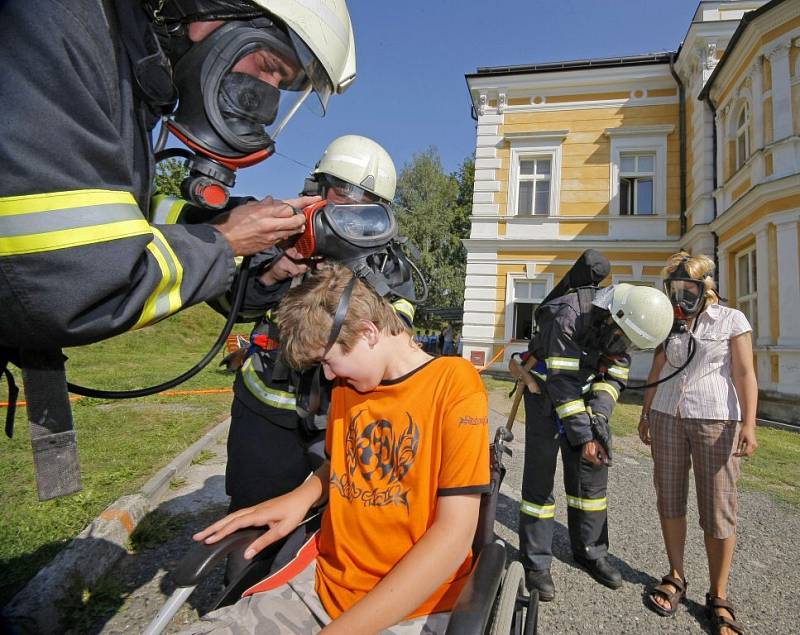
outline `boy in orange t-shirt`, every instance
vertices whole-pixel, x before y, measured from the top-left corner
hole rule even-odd
[[[317,542],[319,552],[315,562],[281,589],[253,595],[209,615],[195,632],[225,629],[225,623],[258,632],[277,627],[278,632],[366,634],[389,630],[394,633],[444,633],[452,607],[472,566],[470,547],[477,523],[481,493],[489,490],[488,407],[486,393],[476,370],[465,360],[453,357],[433,358],[414,343],[410,332],[388,304],[342,266],[335,265],[321,270],[286,296],[277,315],[287,361],[300,368],[320,361],[326,377],[335,378],[325,447],[330,460],[291,493],[230,514],[194,537],[212,543],[242,527],[268,525],[270,529],[247,548],[248,559],[269,544],[293,531],[312,506],[328,501]]]

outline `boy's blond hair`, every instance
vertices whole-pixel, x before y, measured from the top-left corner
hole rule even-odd
[[[328,342],[335,314],[344,290],[353,277],[353,273],[344,266],[334,263],[323,265],[302,284],[290,290],[282,300],[276,314],[276,320],[280,333],[284,357],[292,367],[303,369],[321,361],[319,355]],[[364,329],[363,321],[370,321],[382,332],[392,335],[411,332],[386,300],[379,296],[361,280],[357,280],[353,289],[345,318],[336,341],[346,353],[351,350]]]
[[[662,269],[661,276],[665,281],[683,263],[687,272],[691,278],[703,281],[704,285],[706,302],[710,304],[718,302],[718,296],[716,292],[716,285],[713,278],[713,274],[715,267],[714,261],[707,255],[701,254],[694,256],[685,251],[681,251],[672,255],[668,258],[666,266]]]

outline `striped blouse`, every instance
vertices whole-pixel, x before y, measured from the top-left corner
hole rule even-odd
[[[696,342],[696,353],[689,365],[678,375],[658,386],[651,408],[660,412],[685,418],[741,421],[740,407],[732,379],[732,357],[730,347],[730,338],[753,330],[741,311],[713,303],[697,318],[698,322],[694,335]],[[672,373],[686,361],[690,333],[669,336],[665,343],[667,360],[659,376],[664,377]]]

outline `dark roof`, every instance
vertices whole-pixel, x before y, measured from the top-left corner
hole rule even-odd
[[[535,73],[565,71],[589,69],[623,67],[669,63],[670,59],[674,53],[670,52],[648,54],[622,57],[602,58],[533,64],[495,67],[479,67],[476,73],[466,75],[467,79],[473,78]]]
[[[786,0],[771,0],[757,9],[748,12],[743,15],[739,25],[730,40],[721,59],[716,66],[696,99],[701,100],[705,99],[708,95],[713,84],[718,75],[730,56],[730,53],[744,33],[750,23],[754,20],[778,5],[782,4]]]

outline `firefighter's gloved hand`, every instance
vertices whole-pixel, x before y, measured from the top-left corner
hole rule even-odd
[[[590,423],[594,439],[600,447],[600,451],[597,455],[601,455],[601,463],[610,467],[612,464],[612,439],[611,430],[607,419],[603,414],[597,413],[590,413]]]

